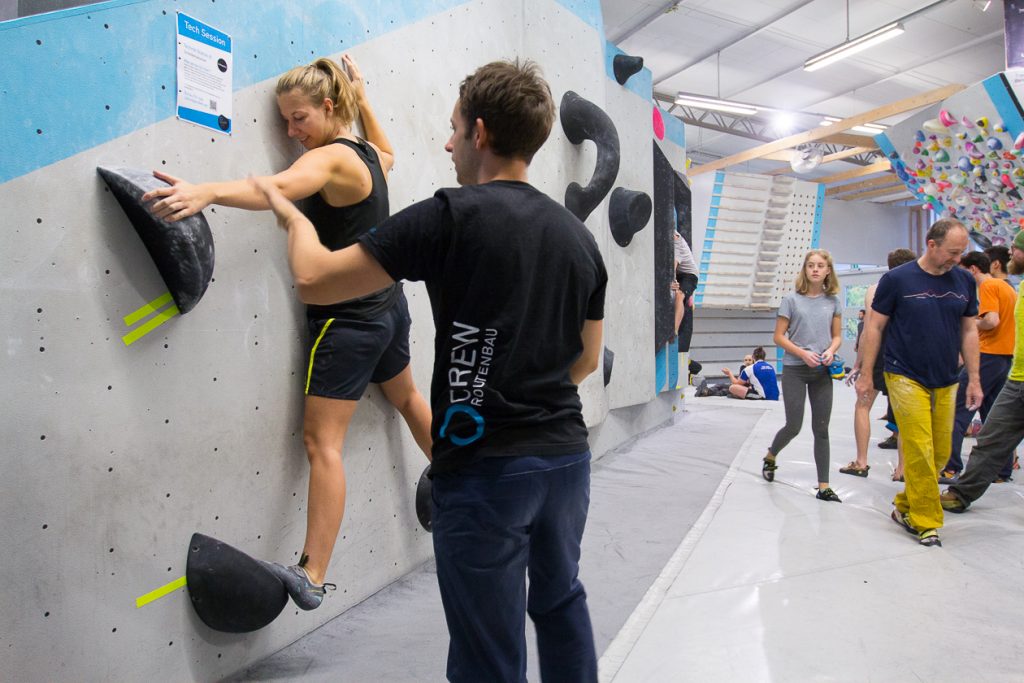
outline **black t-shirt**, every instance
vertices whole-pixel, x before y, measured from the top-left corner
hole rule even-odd
[[[359,239],[393,279],[424,280],[430,298],[436,331],[435,360],[431,390],[434,473],[453,470],[479,457],[522,455],[560,455],[586,451],[588,446],[580,399],[568,372],[583,350],[581,331],[585,320],[602,320],[607,276],[596,242],[584,225],[563,207],[527,183],[498,180],[485,184],[438,191],[433,197],[408,207]]]
[[[342,249],[355,243],[362,234],[381,223],[390,213],[387,183],[377,153],[369,143],[360,139],[355,141],[337,137],[332,144],[340,144],[353,150],[366,165],[370,173],[372,182],[371,191],[367,197],[356,204],[338,207],[328,204],[318,191],[301,202],[303,212],[313,224],[321,243],[332,251]],[[340,318],[358,320],[372,320],[384,314],[395,304],[401,294],[401,285],[397,283],[387,288],[357,299],[326,305],[307,305],[307,316],[314,318]]]

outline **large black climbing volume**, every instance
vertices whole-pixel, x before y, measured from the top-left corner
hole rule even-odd
[[[171,294],[180,313],[184,314],[194,308],[205,292],[212,278],[214,263],[214,243],[208,223],[201,212],[182,220],[172,223],[156,217],[142,204],[141,197],[150,190],[168,185],[149,172],[121,167],[98,167],[97,171],[107,184],[142,240]]]
[[[563,95],[560,105],[560,121],[566,136],[572,144],[579,145],[585,140],[592,140],[598,149],[594,173],[588,185],[584,187],[575,182],[570,183],[566,191],[564,204],[579,220],[584,221],[610,191],[618,172],[620,161],[620,143],[614,123],[598,106],[569,90]]]
[[[284,584],[259,561],[223,542],[196,532],[191,539],[186,566],[186,580],[191,602],[199,618],[210,628],[218,631],[240,633],[255,631],[267,625],[280,614],[289,599]]]

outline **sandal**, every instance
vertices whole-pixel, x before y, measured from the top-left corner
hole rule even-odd
[[[775,471],[777,468],[775,456],[765,456],[763,460],[762,475],[765,480],[769,482],[774,482]]]
[[[904,476],[902,475],[896,476],[898,475],[894,472],[893,471],[891,478],[892,481],[897,482],[904,482]]]
[[[870,465],[866,465],[862,468],[857,466],[856,461],[851,461],[848,465],[839,469],[840,473],[861,477],[867,477],[870,469]]]

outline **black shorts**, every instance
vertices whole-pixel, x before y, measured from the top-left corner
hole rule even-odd
[[[883,359],[878,359],[875,364],[872,380],[873,380],[874,389],[882,393],[883,395],[888,396],[887,388],[884,377],[884,362],[878,362]]]
[[[677,271],[676,276],[676,280],[684,297],[688,297],[695,292],[699,279],[698,275],[689,273],[685,273]]]
[[[367,320],[336,318],[307,318],[308,334],[306,359],[308,364],[305,379],[305,395],[347,400],[359,400],[370,382],[379,383],[392,379],[405,369],[410,362],[409,335],[411,321],[405,296],[401,295],[393,306],[378,318]]]

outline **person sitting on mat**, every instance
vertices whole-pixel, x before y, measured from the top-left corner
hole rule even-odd
[[[730,381],[729,392],[732,397],[743,399],[761,399],[777,401],[780,396],[775,369],[765,361],[766,354],[763,347],[757,347],[749,357],[753,358],[754,362],[745,366],[741,369],[739,377],[735,376],[728,368],[723,368]]]

